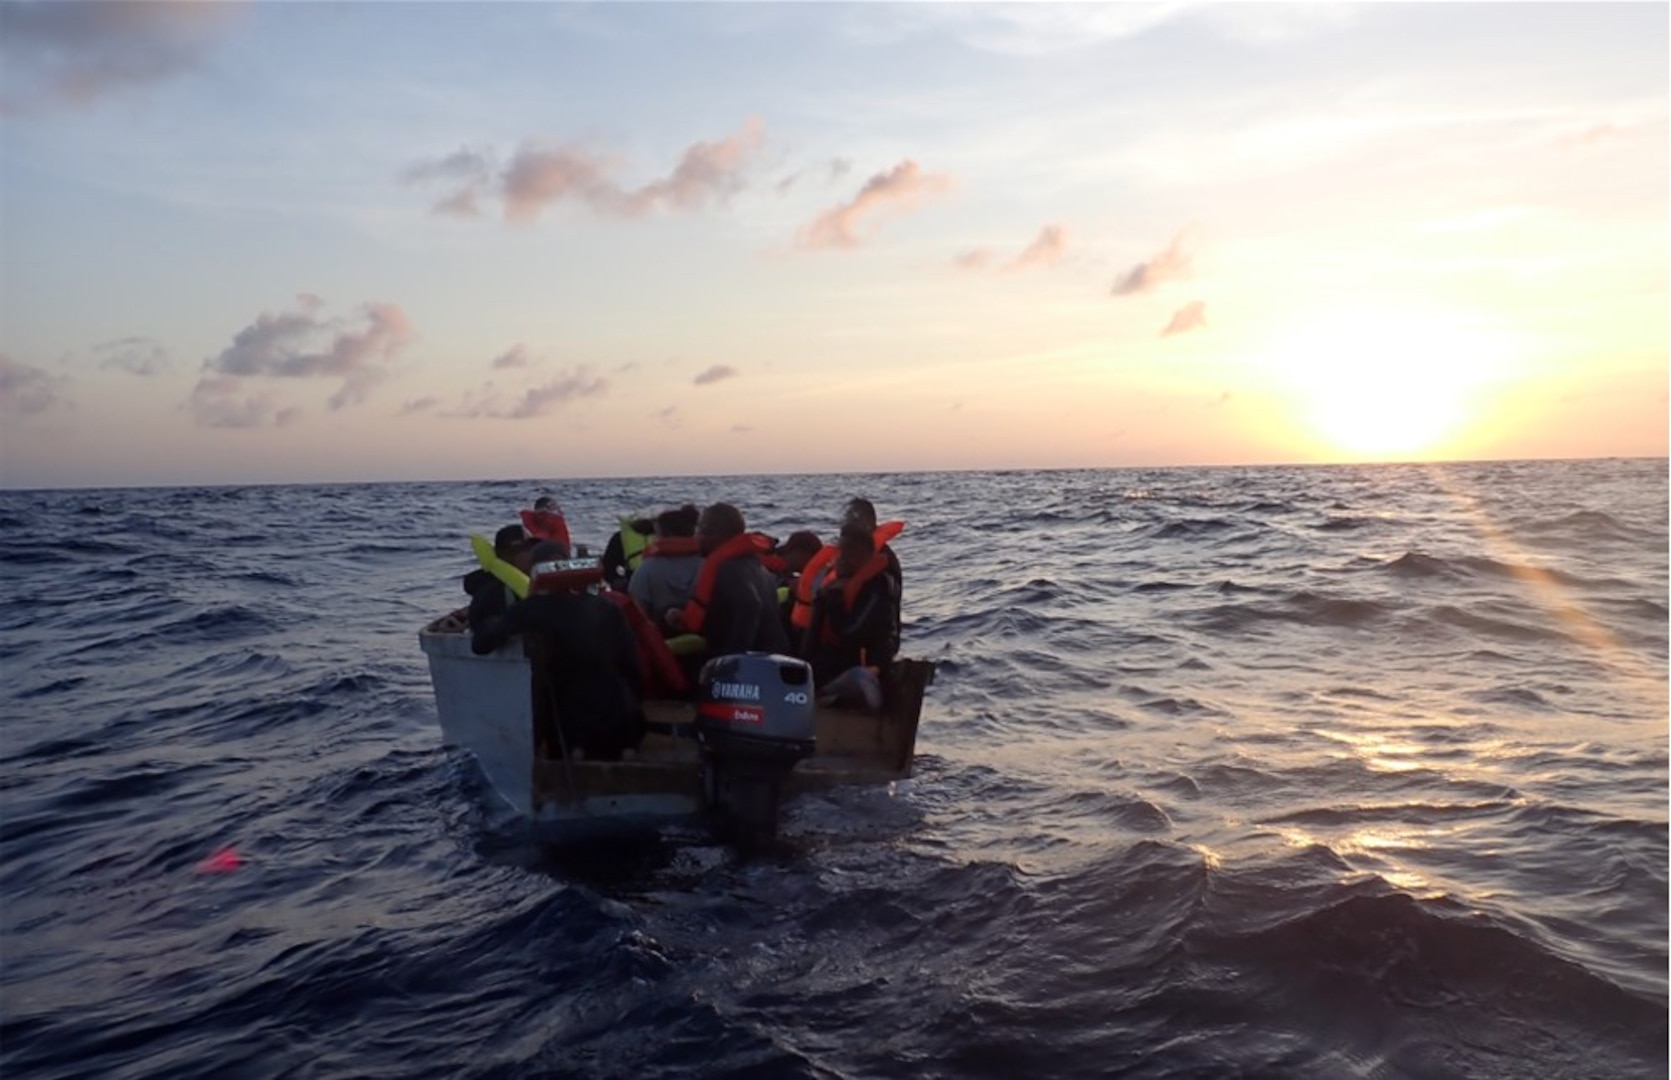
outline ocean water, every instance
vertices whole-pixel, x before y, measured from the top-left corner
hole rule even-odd
[[[45,1077],[1639,1077],[1667,1075],[1667,466],[1663,459],[1410,466],[1131,470],[0,493],[0,1076]],[[728,498],[767,531],[832,530],[842,501],[861,493],[904,520],[906,651],[941,663],[923,715],[916,778],[893,789],[849,789],[789,806],[781,851],[744,858],[690,825],[578,849],[548,847],[492,813],[469,755],[441,745],[418,627],[461,603],[469,532],[489,533],[544,489],[560,496],[576,537],[601,547],[617,512]],[[230,846],[240,865],[206,874],[203,860]]]

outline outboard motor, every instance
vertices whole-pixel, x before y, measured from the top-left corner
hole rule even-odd
[[[704,664],[698,679],[696,733],[703,749],[706,794],[710,807],[727,815],[745,840],[769,840],[776,835],[779,803],[786,778],[798,763],[814,753],[816,728],[815,690],[810,666],[802,660],[768,653],[754,652],[717,657]]]

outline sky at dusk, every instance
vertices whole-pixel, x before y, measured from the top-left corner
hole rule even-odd
[[[226,3],[0,3],[0,486],[42,487],[1665,455],[1668,411],[1668,8],[1666,4]]]

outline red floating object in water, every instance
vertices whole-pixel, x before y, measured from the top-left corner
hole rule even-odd
[[[201,874],[221,874],[233,872],[241,867],[242,859],[233,847],[229,846],[220,849],[199,864],[196,871]]]

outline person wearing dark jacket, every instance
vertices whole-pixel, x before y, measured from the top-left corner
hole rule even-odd
[[[624,749],[637,747],[646,731],[642,705],[644,681],[636,639],[623,613],[611,602],[585,591],[536,593],[507,607],[502,614],[488,618],[472,635],[472,651],[479,656],[494,651],[515,635],[525,635],[528,654],[533,662],[536,721],[541,729],[562,735],[545,749],[553,757],[565,748],[582,750],[587,758],[617,760]]]
[[[468,617],[469,626],[473,633],[489,618],[502,614],[517,599],[510,589],[484,568],[479,568],[466,574],[463,579],[464,591],[471,596]],[[530,569],[532,550],[538,541],[528,535],[521,525],[510,525],[500,529],[495,535],[494,548],[495,556],[526,573]]]
[[[685,609],[670,614],[669,623],[671,630],[703,634],[709,657],[753,651],[788,654],[791,646],[781,623],[775,581],[759,557],[769,542],[747,533],[742,513],[731,504],[717,503],[702,511],[697,530],[704,561]]]
[[[844,509],[842,526],[857,525],[873,533],[878,527],[877,513],[873,504],[863,497],[855,497],[850,499]],[[901,563],[891,546],[884,543],[879,551],[888,561],[887,572],[893,581],[895,634],[897,639],[900,622],[900,605],[903,592],[903,577]]]
[[[870,669],[872,677],[885,670],[894,659],[899,643],[894,631],[894,584],[886,556],[876,552],[871,532],[858,523],[848,523],[840,532],[835,578],[820,591],[814,602],[812,621],[801,643],[801,655],[812,665],[817,686],[827,690],[852,669]]]

